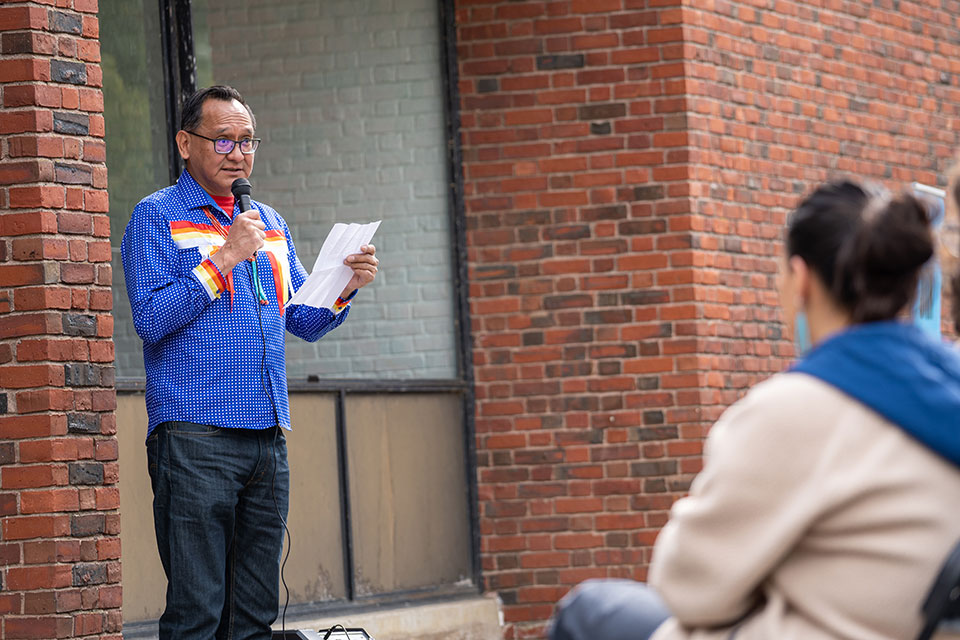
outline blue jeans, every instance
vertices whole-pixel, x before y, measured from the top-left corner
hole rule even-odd
[[[159,553],[167,579],[166,607],[159,624],[160,640],[270,640],[270,626],[277,617],[279,597],[279,564],[283,541],[283,528],[279,513],[286,520],[289,500],[289,475],[285,437],[279,428],[259,430],[218,428],[186,422],[169,422],[158,425],[147,439],[148,467],[154,496],[153,509]]]
[[[655,591],[643,583],[622,579],[597,579],[585,581],[569,592],[557,605],[557,610],[548,630],[549,640],[647,640],[670,615],[669,610]]]

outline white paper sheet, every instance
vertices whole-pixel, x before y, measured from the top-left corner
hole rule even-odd
[[[352,278],[353,270],[343,263],[347,256],[361,252],[361,246],[369,244],[379,226],[381,221],[364,224],[352,223],[336,223],[326,238],[316,259],[312,272],[286,305],[300,304],[320,308],[332,308],[338,297]]]

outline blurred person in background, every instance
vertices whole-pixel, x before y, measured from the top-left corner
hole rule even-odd
[[[945,200],[945,218],[939,238],[940,242],[938,249],[944,274],[952,274],[952,278],[948,275],[950,285],[950,302],[955,333],[960,334],[960,156],[957,160],[952,170]]]
[[[593,580],[579,585],[560,602],[547,634],[553,640],[790,640],[913,639],[922,627],[921,603],[960,533],[960,355],[902,318],[917,288],[918,274],[936,250],[925,206],[911,194],[895,196],[848,180],[820,185],[789,217],[779,287],[784,316],[802,357],[792,368],[761,383],[725,412],[708,434],[703,471],[694,479],[689,496],[677,501],[655,544],[648,585],[626,580]],[[954,280],[955,312],[960,283]]]

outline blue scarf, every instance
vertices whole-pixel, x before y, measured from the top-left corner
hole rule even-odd
[[[935,340],[913,325],[892,321],[856,325],[823,341],[790,370],[811,375],[837,388],[900,427],[915,439],[954,464],[960,466],[960,354]]]

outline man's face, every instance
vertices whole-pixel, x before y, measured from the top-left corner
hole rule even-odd
[[[250,178],[255,154],[243,155],[238,144],[227,154],[216,154],[214,142],[180,130],[176,138],[179,151],[192,177],[210,194],[220,196],[230,196],[232,182],[239,178]],[[202,106],[202,119],[194,133],[211,138],[227,138],[236,141],[255,136],[248,110],[236,100],[224,101],[216,99],[207,99]]]

